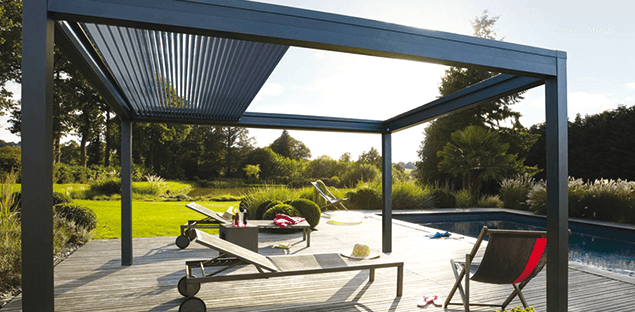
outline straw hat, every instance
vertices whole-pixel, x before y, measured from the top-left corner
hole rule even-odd
[[[342,254],[343,256],[354,259],[371,259],[378,258],[379,256],[379,252],[375,250],[373,250],[368,246],[364,244],[359,244],[359,243],[354,245],[354,246],[349,254]]]

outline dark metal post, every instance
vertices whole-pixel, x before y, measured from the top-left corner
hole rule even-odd
[[[382,192],[383,196],[382,219],[382,252],[387,253],[392,252],[392,206],[391,202],[392,184],[392,173],[391,150],[391,133],[382,133]]]
[[[53,241],[53,201],[52,197],[53,133],[53,55],[54,39],[54,25],[47,13],[47,1],[23,1],[23,20],[22,83],[22,238],[22,311],[54,311]]]
[[[557,76],[546,80],[545,86],[546,94],[546,127],[547,161],[547,236],[548,240],[547,251],[548,256],[547,269],[547,311],[568,311],[568,165],[568,137],[566,63],[566,55],[561,51],[563,55],[557,59]]]
[[[132,141],[131,122],[126,120],[122,120],[121,125],[121,199],[121,241],[122,265],[132,265],[133,261],[132,244],[132,205],[131,198],[132,194],[131,183],[132,145]]]

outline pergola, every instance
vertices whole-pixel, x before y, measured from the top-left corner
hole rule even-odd
[[[53,58],[54,41],[62,47],[122,121],[121,171],[122,183],[122,265],[132,265],[131,180],[131,127],[134,122],[168,122],[266,128],[333,131],[382,134],[382,179],[383,197],[382,246],[384,252],[391,252],[391,134],[449,113],[544,84],[546,109],[548,206],[547,230],[548,234],[547,305],[549,311],[567,311],[568,274],[567,149],[567,111],[566,52],[557,51],[410,27],[339,15],[246,1],[200,0],[31,0],[23,3],[22,158],[22,210],[23,311],[54,311],[52,210]],[[386,120],[368,120],[314,116],[244,112],[290,46],[392,58],[487,70],[502,74]]]

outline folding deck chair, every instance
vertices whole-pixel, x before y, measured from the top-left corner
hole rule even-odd
[[[343,225],[354,225],[362,223],[364,219],[364,215],[360,212],[350,211],[346,208],[342,202],[348,201],[348,198],[339,199],[334,196],[326,187],[322,187],[323,184],[317,182],[310,182],[314,187],[320,196],[325,200],[326,203],[327,204],[320,208],[323,210],[329,207],[333,207],[338,209],[338,205],[344,210],[339,210],[327,213],[329,215],[329,219],[328,223],[332,224]]]
[[[184,250],[196,237],[192,229],[218,229],[220,224],[231,224],[231,220],[224,217],[222,213],[215,212],[199,204],[193,202],[185,206],[207,217],[200,220],[190,220],[185,224],[180,226],[181,231],[181,235],[177,237],[175,242],[178,247]],[[307,242],[307,247],[310,247],[310,241],[311,227],[309,223],[305,221],[286,227],[292,229],[303,229],[303,240]],[[271,229],[278,228],[278,226],[274,224],[272,220],[249,220],[248,223],[256,226],[259,228]]]
[[[396,296],[401,297],[403,286],[403,262],[394,262],[384,255],[377,259],[367,260],[357,260],[344,257],[337,253],[310,254],[277,256],[264,256],[206,233],[199,230],[193,230],[197,237],[196,242],[219,252],[219,256],[209,260],[186,261],[186,275],[178,281],[178,290],[180,294],[188,298],[180,304],[179,311],[206,311],[206,305],[201,299],[194,297],[198,292],[202,283],[240,280],[263,279],[276,277],[328,273],[347,271],[353,271],[370,270],[369,281],[374,282],[375,269],[397,267],[397,287]],[[194,271],[200,272],[200,277],[194,276]],[[272,284],[272,287],[279,287],[278,284]]]
[[[467,254],[465,262],[451,261],[452,268],[456,281],[445,302],[444,309],[449,305],[463,305],[465,311],[469,312],[469,306],[494,306],[504,310],[517,295],[525,308],[527,304],[521,292],[528,282],[542,270],[546,263],[546,246],[547,240],[545,231],[493,230],[483,227],[471,252]],[[484,283],[497,284],[509,284],[513,285],[513,291],[502,304],[479,304],[470,302],[470,280]],[[482,242],[486,236],[490,237],[484,254],[480,263],[474,263],[473,261]],[[450,302],[457,289],[459,290],[463,303]],[[460,285],[464,278],[465,286]],[[475,270],[472,276],[468,275]],[[465,273],[467,268],[470,273]]]
[[[323,188],[320,183],[316,182],[310,182],[314,187],[320,196],[326,201],[326,205],[320,207],[322,211],[329,207],[333,207],[339,210],[338,205],[345,210],[348,210],[343,204],[344,201],[348,201],[348,198],[339,199],[334,196],[327,188]]]

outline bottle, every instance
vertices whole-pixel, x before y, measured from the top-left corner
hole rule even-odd
[[[233,210],[234,215],[233,218],[233,226],[240,226],[240,213],[239,209],[235,208]]]
[[[243,225],[246,226],[247,226],[247,218],[248,220],[247,214],[247,210],[244,208],[240,209],[242,210],[243,220]]]

